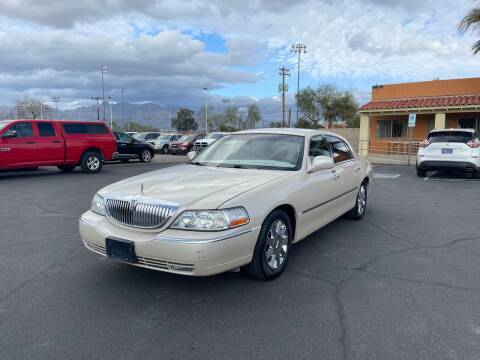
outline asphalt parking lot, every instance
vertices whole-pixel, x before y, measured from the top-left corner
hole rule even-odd
[[[434,174],[425,180],[416,177],[412,167],[379,166],[375,168],[376,182],[371,189],[367,215],[362,221],[340,219],[325,227],[294,247],[285,275],[272,282],[255,281],[240,273],[229,273],[207,278],[184,277],[132,267],[103,258],[83,249],[78,232],[78,217],[88,208],[93,194],[100,188],[114,181],[151,170],[172,165],[166,156],[164,161],[147,164],[108,165],[98,175],[88,175],[78,172],[64,174],[51,170],[0,175],[0,247],[0,358],[6,359],[346,359],[480,359],[480,181],[450,175]]]

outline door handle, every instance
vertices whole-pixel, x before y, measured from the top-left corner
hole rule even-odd
[[[55,141],[52,142],[54,143],[60,143],[62,141],[57,140]]]
[[[332,172],[334,180],[338,179],[339,177],[340,179],[340,175],[336,170],[332,170]]]

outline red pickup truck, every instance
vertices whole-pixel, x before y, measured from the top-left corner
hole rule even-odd
[[[80,166],[85,173],[96,173],[101,170],[104,160],[112,160],[116,158],[116,141],[112,132],[105,124],[97,122],[87,122],[44,120],[5,120],[0,122],[0,170],[33,169],[42,166],[56,166],[64,172],[71,172],[76,166]]]

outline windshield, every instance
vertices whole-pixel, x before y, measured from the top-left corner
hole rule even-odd
[[[239,134],[224,137],[202,151],[199,155],[195,157],[191,163],[195,165],[202,165],[223,167],[265,169],[288,170],[296,170],[300,169],[302,163],[304,142],[304,138],[300,136],[271,134]]]
[[[195,135],[186,135],[182,136],[179,140],[180,141],[191,141],[195,139]]]
[[[443,131],[441,132],[434,132],[429,134],[428,142],[433,143],[444,142],[457,143],[466,143],[473,139],[473,132],[455,131]]]
[[[134,138],[138,140],[144,140],[147,134],[145,133],[138,133],[132,136],[134,137]]]
[[[7,126],[9,123],[10,125],[10,121],[0,121],[0,130],[1,130]]]

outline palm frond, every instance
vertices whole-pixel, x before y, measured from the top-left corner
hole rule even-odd
[[[459,31],[464,32],[465,32],[471,28],[474,31],[479,29],[480,27],[480,8],[474,8],[464,17],[458,25],[457,27]]]
[[[475,42],[471,49],[474,55],[475,53],[475,55],[480,52],[480,40],[479,40]]]

